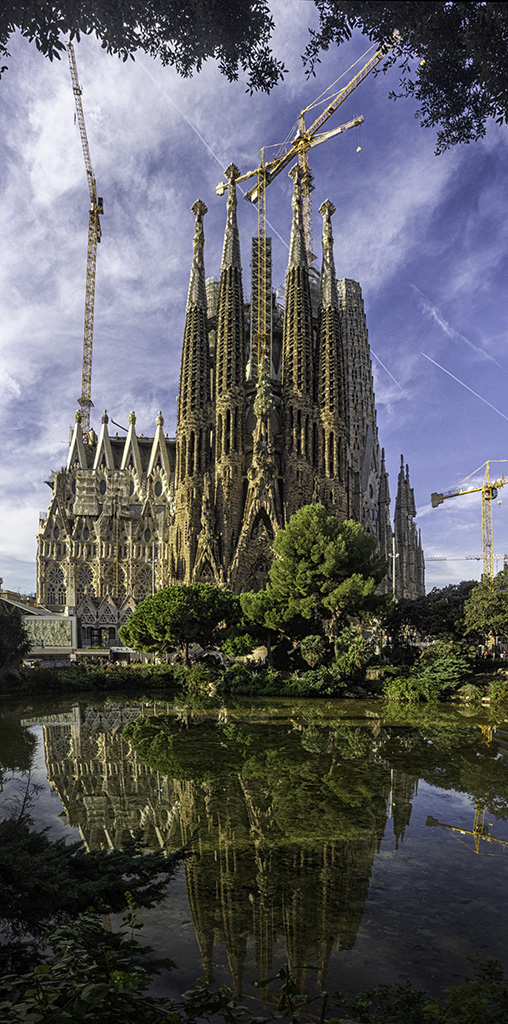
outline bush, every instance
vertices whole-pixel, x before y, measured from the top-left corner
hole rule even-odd
[[[221,688],[224,692],[239,693],[250,693],[251,688],[253,681],[253,671],[244,663],[238,662],[229,666],[222,675]]]
[[[457,696],[463,701],[469,702],[481,700],[483,693],[480,688],[471,683],[466,683],[456,691]]]
[[[508,701],[508,679],[504,678],[496,678],[489,681],[486,691],[486,696],[494,701]]]

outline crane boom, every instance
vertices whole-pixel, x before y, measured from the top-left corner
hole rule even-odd
[[[103,212],[103,199],[97,195],[97,188],[90,155],[84,115],[81,97],[82,92],[79,82],[76,62],[73,45],[70,41],[67,45],[68,57],[75,103],[77,121],[81,139],[90,198],[90,206],[88,220],[87,259],[85,297],[84,331],[82,373],[82,392],[78,402],[81,408],[83,437],[88,442],[90,428],[91,390],[93,339],[97,244],[101,241],[102,230],[99,217]]]

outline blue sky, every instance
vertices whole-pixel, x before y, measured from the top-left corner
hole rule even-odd
[[[315,251],[320,252],[320,202],[331,198],[337,211],[333,219],[337,273],[361,282],[372,351],[380,443],[385,447],[393,499],[401,453],[409,464],[426,555],[481,555],[480,495],[451,499],[435,510],[430,508],[430,492],[455,488],[466,476],[481,483],[485,459],[507,459],[508,309],[506,294],[508,247],[507,191],[508,132],[490,123],[485,140],[435,157],[435,132],[419,127],[411,101],[389,101],[388,92],[397,85],[396,71],[366,79],[326,125],[332,128],[363,113],[363,126],[312,150]],[[99,193],[104,197],[103,240],[98,250],[92,390],[92,424],[97,428],[103,408],[121,425],[135,409],[138,431],[150,436],[160,408],[170,435],[174,432],[178,375],[193,235],[192,203],[199,197],[206,203],[205,264],[207,277],[219,274],[226,203],[214,189],[231,160],[244,170],[257,166],[259,148],[283,142],[301,110],[342,74],[344,85],[356,71],[348,69],[371,45],[358,34],[346,46],[323,55],[316,78],[306,79],[301,60],[315,8],[294,0],[272,0],[277,28],[273,45],[289,69],[285,81],[270,95],[248,96],[244,82],[227,83],[212,61],[189,82],[143,55],[125,64],[104,52],[97,41],[86,37],[75,47],[89,142]],[[2,161],[0,200],[3,242],[0,263],[1,404],[0,573],[7,589],[34,591],[37,519],[51,496],[44,479],[65,463],[69,433],[80,393],[88,207],[88,191],[67,60],[48,62],[24,39],[11,40],[9,70],[0,83],[0,130]],[[291,217],[291,183],[284,171],[267,192],[267,209],[273,243],[274,287],[284,282]],[[428,562],[427,588],[481,576],[481,561]],[[250,237],[257,232],[257,209],[240,201],[239,214],[245,294],[249,296]],[[494,505],[494,552],[508,552],[508,485]],[[508,466],[495,462],[490,472],[508,477]]]

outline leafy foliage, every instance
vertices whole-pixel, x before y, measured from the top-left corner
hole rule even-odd
[[[161,850],[143,855],[134,842],[123,850],[86,852],[81,842],[66,845],[64,839],[52,842],[44,831],[39,833],[32,830],[27,820],[6,819],[0,822],[0,914],[3,928],[12,937],[29,935],[37,938],[55,922],[78,915],[91,906],[101,913],[119,912],[125,906],[125,893],[128,888],[142,906],[153,906],[161,899],[182,856],[181,852],[165,856]]]
[[[220,70],[230,81],[238,79],[240,70],[247,73],[247,89],[269,91],[283,76],[285,69],[272,53],[269,44],[274,25],[267,0],[193,0],[192,5],[158,0],[142,3],[137,0],[124,0],[120,3],[112,3],[107,0],[68,0],[64,3],[49,0],[4,0],[0,12],[0,58],[9,58],[7,47],[9,38],[17,29],[49,59],[59,58],[65,47],[63,36],[79,40],[82,34],[95,34],[107,52],[118,54],[124,60],[141,50],[160,60],[163,65],[173,66],[180,75],[187,78],[200,71],[204,62],[211,58],[216,59]]]
[[[355,27],[377,42],[393,41],[393,30],[398,30],[401,36],[384,61],[384,70],[396,64],[401,72],[399,92],[390,94],[392,98],[413,97],[419,105],[416,115],[423,127],[439,127],[437,135],[437,153],[441,152],[458,143],[467,143],[484,137],[488,118],[495,118],[500,125],[508,120],[508,80],[506,74],[506,55],[508,44],[508,11],[506,3],[464,2],[415,3],[397,2],[340,2],[336,0],[315,0],[320,19],[320,31],[311,31],[311,40],[303,57],[311,71],[321,51],[349,39]]]
[[[444,699],[468,681],[472,673],[475,652],[460,642],[442,639],[423,649],[418,660],[414,664],[409,673],[404,673],[389,677],[384,686],[384,693],[390,700],[405,700],[411,702],[422,700],[434,702]]]
[[[316,667],[323,658],[326,652],[327,645],[323,637],[317,634],[309,634],[303,638],[300,645],[300,649],[302,657],[312,668]]]
[[[270,568],[267,586],[262,592],[242,594],[240,598],[243,611],[247,618],[276,631],[308,634],[308,621],[321,633],[323,622],[328,623],[327,631],[335,638],[339,630],[339,622],[346,624],[351,620],[377,611],[384,602],[374,591],[386,572],[386,563],[378,556],[376,538],[365,533],[361,524],[351,521],[340,522],[321,505],[308,505],[299,509],[276,535],[273,545],[276,557]],[[298,627],[298,619],[304,626]]]
[[[443,588],[435,588],[429,593],[415,600],[403,599],[393,606],[384,617],[383,624],[386,633],[391,636],[395,644],[402,644],[412,633],[417,633],[422,638],[429,636],[434,637],[446,636],[457,639],[464,637],[464,607],[477,583],[471,580],[447,586]]]
[[[0,607],[0,675],[18,669],[20,660],[30,651],[31,645],[30,639],[20,610],[16,608],[7,611]]]
[[[502,966],[498,961],[490,960],[483,963],[470,958],[475,976],[445,990],[438,998],[433,998],[423,990],[417,990],[408,982],[402,985],[383,985],[349,999],[338,992],[333,999],[339,1010],[361,1024],[434,1024],[485,1024],[498,1024],[508,1016],[508,990]]]
[[[176,643],[184,647],[186,663],[188,659],[189,643],[198,642],[205,648],[218,642],[223,624],[230,626],[240,620],[241,614],[239,598],[230,591],[221,589],[209,583],[194,583],[190,585],[180,584],[164,588],[142,601],[119,631],[122,642],[136,650],[165,652]]]
[[[505,568],[495,576],[494,580],[483,580],[474,587],[465,605],[464,612],[465,632],[470,634],[483,635],[508,635],[508,569]]]

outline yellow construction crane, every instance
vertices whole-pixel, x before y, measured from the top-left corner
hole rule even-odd
[[[320,132],[321,128],[340,106],[386,55],[399,37],[399,33],[395,31],[392,42],[384,43],[347,85],[326,99],[326,107],[309,128],[305,128],[305,114],[316,106],[321,97],[301,112],[298,118],[298,131],[293,139],[283,144],[274,158],[265,163],[265,148],[261,148],[261,159],[258,167],[236,178],[237,185],[256,176],[258,182],[244,195],[247,200],[258,205],[258,237],[257,258],[258,300],[257,318],[258,332],[258,348],[265,345],[268,335],[267,303],[271,300],[267,293],[266,199],[266,188],[296,156],[302,169],[302,193],[304,212],[306,246],[309,262],[316,258],[312,251],[312,211],[311,204],[312,178],[308,161],[308,151],[312,148],[363,123],[363,116],[359,116],[333,130]],[[220,182],[216,188],[217,195],[224,195],[228,187],[228,182]]]
[[[81,96],[82,92],[79,82],[73,45],[70,41],[67,45],[68,57],[76,108],[76,116],[81,139],[90,196],[90,206],[88,222],[87,262],[86,277],[82,378],[82,392],[78,402],[81,408],[82,418],[82,427],[84,439],[88,444],[90,428],[91,390],[95,290],[97,245],[101,240],[101,226],[99,215],[103,214],[103,199],[97,195],[97,187],[90,156]]]
[[[456,489],[441,493],[435,492],[431,494],[431,507],[437,507],[447,498],[481,492],[482,522],[483,572],[483,580],[494,579],[493,527],[492,518],[492,502],[497,497],[499,489],[508,482],[508,477],[501,477],[495,480],[490,479],[490,461],[508,462],[508,460],[488,460],[462,481],[465,485],[471,477],[475,475],[485,466],[484,479],[482,485],[471,487],[460,486]]]

